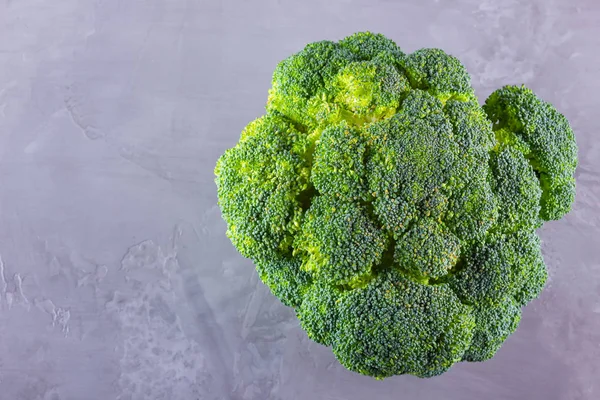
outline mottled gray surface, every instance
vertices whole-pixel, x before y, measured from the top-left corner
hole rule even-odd
[[[0,400],[139,400],[386,399],[595,400],[600,398],[600,78],[600,4],[595,0],[462,0],[458,1],[326,0],[211,1],[203,0],[0,0]],[[565,219],[545,225],[540,234],[551,280],[542,296],[526,307],[520,327],[491,362],[460,364],[441,377],[428,380],[402,376],[380,382],[343,370],[328,349],[309,341],[290,310],[280,304],[257,279],[251,263],[239,255],[228,241],[216,202],[213,168],[217,157],[237,140],[243,126],[262,113],[275,63],[317,39],[337,40],[360,29],[384,33],[409,52],[421,47],[441,47],[462,59],[473,76],[473,83],[481,100],[501,84],[524,83],[558,107],[572,122],[580,148],[576,205]]]

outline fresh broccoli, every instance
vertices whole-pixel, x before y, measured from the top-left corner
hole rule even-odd
[[[350,370],[380,379],[403,373],[429,378],[447,371],[455,362],[489,360],[519,324],[522,307],[539,295],[548,279],[536,230],[546,221],[559,219],[570,211],[575,195],[574,171],[577,165],[577,148],[574,135],[565,117],[525,87],[506,86],[491,94],[483,106],[478,103],[465,68],[456,58],[438,49],[422,49],[407,55],[385,36],[363,31],[337,42],[327,41],[312,43],[277,65],[264,115],[249,124],[242,132],[239,142],[220,157],[215,169],[219,205],[227,225],[227,235],[242,255],[253,260],[260,278],[284,304],[294,308],[301,325],[312,340],[330,347],[342,365]]]

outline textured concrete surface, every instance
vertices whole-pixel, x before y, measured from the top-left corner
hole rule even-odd
[[[332,0],[193,1],[189,0],[0,0],[0,400],[142,400],[385,399],[596,400],[600,396],[600,97],[600,4],[595,0],[456,0],[452,1]],[[423,47],[440,47],[461,58],[473,75],[473,83],[482,101],[492,90],[506,83],[525,83],[569,117],[581,148],[575,209],[562,221],[547,224],[541,232],[550,280],[542,296],[525,309],[521,326],[492,361],[459,365],[439,378],[394,377],[380,382],[343,370],[328,349],[308,341],[290,309],[281,305],[258,280],[250,262],[240,257],[228,241],[216,202],[213,169],[217,157],[236,142],[243,126],[262,113],[274,65],[312,40],[337,40],[360,29],[385,33],[408,52]]]

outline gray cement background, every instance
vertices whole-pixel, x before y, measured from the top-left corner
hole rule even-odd
[[[600,195],[600,3],[596,0],[416,0],[410,1],[374,0],[216,0],[0,0],[0,400],[216,400],[311,399],[320,400],[389,399],[600,400]],[[262,113],[275,63],[315,40],[336,40],[362,29],[385,33],[408,52],[424,47],[439,47],[459,57],[468,68],[481,101],[495,88],[508,83],[525,83],[569,117],[581,148],[575,209],[563,221],[548,223],[541,231],[550,280],[542,296],[525,309],[520,327],[491,362],[459,364],[442,377],[426,380],[402,375],[380,382],[343,370],[328,349],[308,341],[290,309],[281,305],[258,280],[250,262],[240,257],[228,240],[216,203],[213,169],[217,157],[236,142],[243,126]]]

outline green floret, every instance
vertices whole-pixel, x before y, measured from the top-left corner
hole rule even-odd
[[[514,332],[517,328],[521,318],[521,310],[519,306],[512,297],[506,296],[494,304],[482,303],[477,305],[474,310],[474,314],[476,326],[472,342],[470,346],[463,356],[463,361],[483,361],[492,358],[499,349],[508,336]]]
[[[382,257],[384,252],[387,248],[388,238],[386,233],[370,220],[364,207],[355,203],[343,201],[331,196],[322,195],[315,198],[306,214],[302,232],[294,244],[297,249],[302,249],[306,254],[304,260],[303,268],[308,271],[317,278],[326,282],[341,285],[354,283],[371,274],[371,269]]]
[[[311,179],[316,189],[321,193],[339,197],[345,200],[357,200],[367,197],[364,159],[367,145],[361,131],[350,126],[344,120],[340,124],[328,126],[322,133],[314,151]]]
[[[300,231],[300,224],[303,212],[301,200],[302,193],[309,188],[310,165],[303,156],[309,146],[305,136],[296,130],[290,123],[276,115],[266,115],[249,124],[244,131],[238,144],[225,152],[218,161],[215,170],[219,201],[223,216],[228,225],[227,235],[243,256],[256,260],[274,258],[278,256],[291,253],[291,244],[296,233]]]
[[[414,282],[395,271],[386,271],[366,286],[344,293],[338,306],[339,312],[336,337],[333,342],[333,351],[339,361],[347,368],[353,371],[378,378],[407,373],[423,377],[435,376],[444,372],[455,362],[460,360],[464,352],[470,345],[473,333],[474,323],[469,306],[464,306],[447,286],[430,286]]]
[[[488,235],[486,242],[476,243],[468,254],[461,260],[462,264],[455,275],[451,278],[450,283],[454,290],[462,301],[468,304],[492,304],[507,296],[517,297],[520,305],[526,299],[530,300],[537,297],[545,282],[544,274],[545,268],[541,254],[539,238],[532,232],[520,231],[509,235],[500,234]]]
[[[396,239],[407,227],[409,222],[417,216],[417,206],[437,190],[442,188],[452,180],[455,158],[458,153],[458,146],[452,139],[452,127],[441,113],[442,107],[438,100],[424,92],[414,91],[404,101],[402,110],[392,118],[369,126],[367,135],[373,138],[371,151],[367,159],[367,175],[375,213],[386,229],[390,230]]]
[[[500,206],[494,193],[492,192],[487,173],[487,165],[480,164],[476,166],[472,166],[472,178],[460,189],[453,190],[449,196],[448,203],[448,210],[444,217],[444,222],[451,232],[466,244],[472,244],[481,241],[489,230],[497,220],[498,210]]]
[[[533,232],[529,232],[521,231],[512,236],[512,244],[517,257],[514,261],[514,269],[513,273],[514,277],[515,287],[514,297],[519,307],[524,306],[532,300],[538,297],[546,283],[548,275],[541,250],[541,242],[538,236]]]
[[[457,237],[445,229],[442,225],[431,219],[422,218],[415,222],[406,233],[402,235],[395,248],[394,260],[400,267],[414,278],[425,283],[431,278],[438,278],[447,274],[455,265],[460,254],[460,243]]]
[[[443,109],[443,103],[441,100],[427,92],[419,89],[416,89],[411,91],[403,103],[401,112],[407,119],[414,120],[418,119],[433,120],[437,120],[442,117]],[[445,117],[443,123],[446,124],[449,122]]]
[[[462,101],[455,99],[449,99],[444,106],[444,112],[453,126],[454,138],[460,146],[465,156],[478,156],[482,157],[477,161],[484,161],[488,152],[493,148],[496,143],[494,134],[491,123],[479,105],[476,101]]]
[[[507,147],[497,152],[491,152],[490,164],[492,175],[492,188],[497,197],[499,203],[503,205],[499,211],[497,224],[495,229],[507,233],[523,230],[535,229],[542,224],[539,219],[541,190],[539,181],[534,171],[521,152],[511,147]]]
[[[269,93],[269,98],[266,110],[274,109],[289,117],[297,123],[309,126],[314,126],[318,124],[313,112],[309,112],[309,106],[311,99],[320,98],[325,86],[337,73],[343,67],[356,58],[349,51],[330,41],[320,41],[308,45],[300,52],[284,60],[278,64],[273,74],[272,87]]]
[[[497,220],[499,207],[497,199],[492,190],[489,177],[489,152],[495,144],[495,140],[491,124],[481,109],[477,102],[451,99],[444,105],[444,112],[452,125],[455,140],[459,146],[459,150],[454,169],[452,186],[448,194],[448,211],[445,216],[444,221],[453,233],[465,242],[480,241]]]
[[[369,116],[373,121],[393,115],[398,107],[403,96],[409,91],[410,87],[407,78],[402,75],[391,65],[382,62],[368,61],[353,62],[342,68],[333,80],[329,90],[333,97],[333,101],[352,113],[358,116],[357,120]]]
[[[569,211],[575,195],[574,171],[577,165],[577,148],[572,130],[564,116],[525,87],[507,86],[493,93],[482,107],[474,94],[466,68],[456,58],[438,49],[423,49],[405,55],[393,41],[378,33],[360,32],[338,41],[313,42],[276,65],[264,116],[252,121],[243,131],[238,143],[219,158],[215,169],[218,200],[230,240],[242,255],[253,260],[260,278],[283,304],[294,308],[301,325],[311,340],[331,347],[336,357],[347,369],[379,379],[404,373],[429,378],[447,371],[457,361],[481,361],[491,358],[520,323],[521,308],[541,294],[548,276],[536,230],[547,220],[559,218]]]
[[[569,212],[574,201],[576,192],[575,181],[575,177],[566,173],[559,175],[540,173],[540,181],[542,190],[541,203],[540,201],[541,208],[540,217],[546,221],[559,219]]]
[[[513,293],[515,289],[515,283],[512,275],[513,262],[515,258],[514,250],[505,236],[500,235],[488,237],[487,241],[475,244],[469,253],[465,254],[461,267],[450,282],[455,292],[464,303],[473,304],[496,302],[502,298]]]
[[[463,100],[474,98],[474,93],[470,83],[470,76],[465,68],[458,59],[446,53],[440,49],[422,49],[413,53],[406,57],[404,67],[413,87],[426,90],[431,94],[437,97],[444,102],[452,98]]]
[[[301,304],[296,310],[297,316],[303,329],[307,332],[308,337],[315,342],[328,346],[332,345],[335,333],[337,329],[337,322],[338,310],[336,302],[340,299],[342,293],[334,286],[321,281],[316,281],[304,295]]]
[[[448,203],[448,197],[447,193],[443,193],[440,189],[436,188],[419,204],[418,212],[425,218],[430,218],[434,220],[440,221],[442,216],[443,216],[447,213]]]
[[[381,35],[362,33],[347,38],[339,43],[324,41],[309,44],[301,51],[279,63],[274,73],[267,109],[279,111],[307,129],[317,128],[325,123],[336,123],[342,120],[347,120],[353,124],[360,125],[380,119],[389,118],[399,105],[401,99],[408,91],[410,87],[407,78],[397,70],[403,54],[395,44]]]
[[[342,39],[339,43],[340,46],[348,50],[360,60],[371,60],[380,57],[393,56],[397,61],[401,61],[405,56],[398,46],[393,41],[381,34],[377,34],[369,32],[359,32]]]
[[[498,142],[510,145],[515,142],[516,148],[524,154],[535,171],[539,174],[542,185],[541,208],[540,217],[546,221],[560,218],[570,211],[575,195],[575,183],[573,175],[577,165],[577,149],[574,134],[566,118],[550,104],[540,99],[528,87],[506,86],[490,94],[483,108],[494,125]]]
[[[267,260],[262,260],[256,261],[256,270],[261,280],[270,290],[284,305],[292,307],[298,307],[302,303],[304,294],[311,287],[312,281],[310,275],[305,271],[301,269],[302,260],[298,257],[280,256]]]

